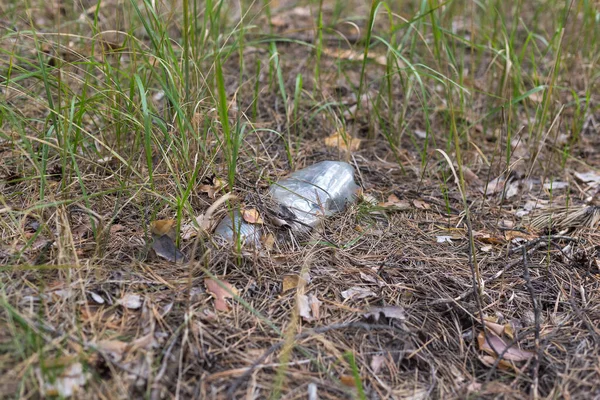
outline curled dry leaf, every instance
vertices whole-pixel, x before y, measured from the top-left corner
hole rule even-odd
[[[263,224],[264,222],[259,213],[256,209],[243,209],[242,212],[242,218],[247,222],[253,224]]]
[[[320,319],[320,306],[322,303],[314,294],[310,294],[308,295],[297,295],[297,301],[298,313],[304,320],[308,322]]]
[[[520,239],[528,241],[533,240],[537,238],[537,235],[531,233],[519,231],[517,230],[509,230],[505,231],[505,239],[508,241],[512,241],[516,239]]]
[[[311,309],[310,308],[308,296],[303,294],[297,296],[297,302],[298,312],[301,317],[306,321],[312,321]]]
[[[324,141],[325,145],[329,147],[338,148],[341,150],[352,152],[357,151],[360,147],[361,143],[361,139],[354,138],[348,134],[343,134],[338,130],[331,135],[327,137]]]
[[[490,321],[484,319],[484,323],[486,327],[496,335],[498,336],[502,336],[503,335],[505,330],[505,326],[494,322]]]
[[[491,332],[489,332],[488,338],[482,330],[477,337],[479,348],[480,350],[494,357],[497,357],[496,351],[503,354],[502,359],[516,362],[529,360],[534,355],[532,352],[519,349],[516,345],[508,346],[506,342],[500,337]]]
[[[488,233],[480,232],[473,232],[474,238],[482,243],[494,245],[502,244],[506,241],[505,240],[499,237],[494,236]]]
[[[218,311],[229,311],[230,307],[226,299],[231,298],[235,295],[238,295],[238,291],[234,286],[227,282],[221,280],[218,282],[211,278],[206,278],[204,281],[207,290],[215,299],[215,309]],[[223,285],[224,287],[220,286]]]
[[[128,309],[139,309],[142,305],[142,299],[140,295],[128,293],[123,296],[119,301],[118,299],[118,304]]]
[[[309,304],[312,314],[314,320],[319,320],[320,318],[320,307],[322,303],[316,296],[311,293],[311,294],[308,295],[308,300]]]

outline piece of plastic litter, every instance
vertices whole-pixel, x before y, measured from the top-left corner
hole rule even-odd
[[[271,186],[269,190],[269,194],[275,202],[279,204],[280,214],[291,216],[290,225],[293,230],[302,231],[316,226],[322,218],[344,210],[348,204],[355,201],[359,187],[354,180],[354,168],[346,162],[332,161],[323,161],[295,172]],[[215,235],[224,239],[229,242],[233,242],[238,236],[242,244],[258,244],[261,233],[261,227],[256,224],[250,224],[243,220],[239,210],[233,210],[233,220],[231,215],[226,216],[219,224],[215,230]]]

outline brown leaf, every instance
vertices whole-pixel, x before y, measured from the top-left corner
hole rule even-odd
[[[172,219],[166,219],[162,220],[158,220],[150,222],[151,233],[158,236],[166,235],[173,236],[173,230],[176,224],[176,221]]]
[[[314,295],[309,293],[308,297],[308,301],[312,316],[314,320],[319,320],[320,318],[320,305],[323,303]]]
[[[499,237],[493,236],[492,235],[488,233],[478,232],[473,232],[474,238],[483,243],[496,245],[505,243],[505,240]]]
[[[390,194],[392,195],[389,195],[386,202],[383,202],[379,204],[380,207],[391,208],[399,209],[401,210],[405,210],[410,208],[410,204],[406,201],[405,200],[401,200],[394,194]]]
[[[356,382],[354,376],[350,375],[344,375],[340,376],[340,382],[344,385],[348,387],[354,387],[356,386]]]
[[[122,360],[123,356],[129,345],[128,343],[117,340],[102,340],[95,344],[95,347],[103,353],[109,356],[113,362],[118,362]]]
[[[360,147],[361,143],[361,139],[355,138],[346,133],[342,134],[340,131],[336,131],[331,135],[324,140],[325,145],[329,147],[338,148],[341,150],[352,152],[357,151]]]
[[[504,325],[503,325],[490,321],[484,319],[484,323],[487,328],[491,331],[498,336],[502,336],[504,333],[505,328]]]
[[[496,358],[489,355],[481,355],[483,356],[479,356],[480,361],[485,365],[488,367],[492,367],[495,363],[496,362]],[[502,359],[498,364],[498,368],[502,370],[515,370],[513,364],[509,361]]]
[[[212,179],[212,184],[208,184],[200,185],[199,190],[202,192],[207,193],[208,197],[212,199],[215,199],[217,193],[223,189],[227,186],[227,182],[221,179],[215,177],[215,178]]]
[[[465,181],[468,185],[475,185],[479,186],[481,185],[481,181],[477,175],[469,168],[467,167],[463,167],[463,174]]]
[[[483,331],[479,333],[477,340],[480,350],[485,352],[494,357],[497,357],[496,351],[500,353],[504,353],[502,359],[517,362],[528,360],[534,356],[533,352],[522,350],[514,345],[508,348],[508,346],[504,340],[491,332],[486,339],[485,333]]]
[[[531,233],[515,230],[507,230],[509,231],[505,231],[505,238],[507,241],[511,241],[514,239],[534,240],[538,236]]]
[[[262,236],[261,240],[264,248],[265,250],[270,251],[273,249],[275,242],[275,238],[273,234],[271,233],[266,233],[268,234]]]
[[[256,209],[245,209],[243,210],[242,211],[242,218],[247,222],[253,224],[263,224],[264,222],[259,213]]]
[[[419,209],[429,210],[432,207],[426,202],[418,199],[414,199],[416,200],[413,200],[413,203],[416,208]]]
[[[211,278],[206,278],[204,281],[207,290],[215,299],[215,309],[218,311],[229,311],[230,309],[229,305],[226,300],[228,298],[233,298],[233,295],[238,295],[238,291],[234,286],[227,282],[221,280],[218,282]],[[227,288],[222,287],[220,284],[221,284]]]
[[[285,275],[283,276],[282,289],[282,293],[284,293],[290,290],[295,289],[298,285],[300,280],[300,276],[296,275]]]
[[[118,224],[115,224],[110,227],[110,233],[112,234],[123,231],[126,228],[122,225]]]

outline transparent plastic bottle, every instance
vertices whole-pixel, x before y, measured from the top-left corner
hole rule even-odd
[[[345,162],[333,161],[323,161],[295,172],[271,186],[269,190],[270,197],[280,206],[279,212],[294,230],[300,231],[315,227],[322,218],[344,210],[347,205],[355,200],[359,186],[355,183],[353,166]],[[247,223],[242,219],[239,211],[235,210],[232,217],[227,215],[216,228],[215,235],[232,242],[235,237],[234,232],[238,234],[242,243],[246,244],[256,242],[260,235],[260,226]]]

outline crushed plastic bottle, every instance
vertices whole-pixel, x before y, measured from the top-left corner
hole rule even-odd
[[[239,238],[240,242],[245,245],[254,244],[259,244],[261,233],[261,227],[255,224],[251,224],[244,221],[239,210],[235,209],[233,212],[233,220],[231,215],[226,215],[217,226],[214,231],[215,236],[222,238],[227,242],[234,242],[235,238]]]
[[[288,177],[270,186],[270,193],[274,201],[293,213],[300,226],[294,225],[298,228],[303,225],[315,227],[323,216],[328,216],[344,210],[347,204],[352,201],[359,187],[354,180],[354,168],[349,164],[344,162],[328,161],[323,161],[293,173]]]
[[[359,187],[354,180],[354,168],[346,162],[330,161],[323,161],[295,172],[271,186],[269,192],[272,198],[280,206],[280,214],[289,216],[290,224],[293,230],[301,231],[315,227],[322,218],[344,210],[348,203],[353,202]],[[227,215],[216,228],[215,235],[230,241],[239,236],[242,243],[247,244],[257,241],[260,236],[260,226],[247,223],[243,220],[239,211],[235,210],[232,217]]]

